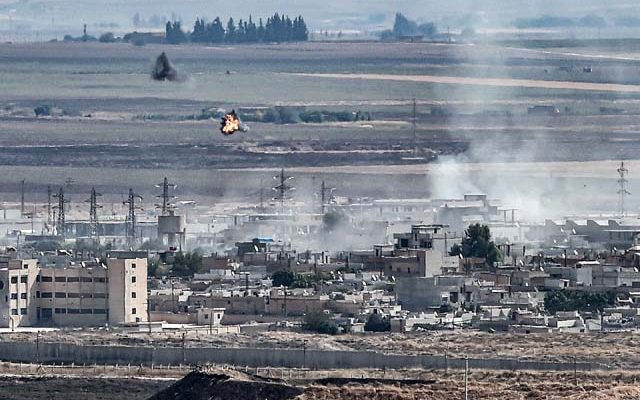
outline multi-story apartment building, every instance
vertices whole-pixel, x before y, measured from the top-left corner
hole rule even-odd
[[[36,260],[8,260],[3,266],[0,262],[0,327],[37,326],[98,326],[108,324],[115,325],[147,321],[147,259],[108,259],[106,267],[101,265],[58,268],[51,267],[40,268]]]

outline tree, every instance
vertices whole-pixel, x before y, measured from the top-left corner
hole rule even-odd
[[[190,40],[193,42],[197,42],[202,43],[207,42],[206,28],[206,24],[204,20],[198,18],[195,22],[193,30],[190,35]]]
[[[332,321],[329,315],[322,311],[315,311],[306,313],[302,326],[304,330],[323,334],[327,334],[334,335],[338,333],[338,328],[334,321]]]
[[[489,227],[485,225],[475,224],[470,226],[465,232],[465,236],[462,241],[461,245],[455,244],[451,247],[450,255],[455,256],[461,255],[464,257],[471,257],[484,258],[486,263],[491,265],[502,260],[502,255],[499,250],[491,240],[491,236]]]
[[[206,34],[207,42],[212,43],[222,43],[225,38],[225,30],[221,21],[219,17],[216,17],[212,23],[207,26],[207,30]]]
[[[437,30],[436,25],[432,22],[427,22],[429,23],[425,23],[418,26],[418,31],[426,37],[430,38],[435,36],[437,34]]]
[[[582,292],[563,290],[552,291],[547,293],[544,300],[545,308],[550,314],[555,314],[559,311],[602,312],[605,307],[611,307],[615,305],[616,301],[616,292],[596,293]]]
[[[229,18],[228,23],[227,21],[227,26],[225,38],[225,42],[229,43],[233,43],[237,40],[236,34],[237,34],[236,30],[236,26],[234,22],[233,18]]]
[[[396,38],[407,36],[415,36],[418,32],[418,28],[416,23],[406,18],[403,14],[398,12],[396,14],[393,29],[393,33]]]
[[[181,22],[179,21],[167,22],[165,29],[165,38],[168,43],[173,44],[178,44],[183,43],[187,41],[187,36],[181,27]]]
[[[193,252],[191,253],[178,253],[175,257],[173,265],[171,269],[171,273],[176,276],[186,277],[190,277],[194,275],[194,273],[201,272],[203,265],[202,256],[197,253]]]
[[[375,313],[370,314],[364,327],[364,331],[375,332],[387,332],[391,330],[390,321],[377,312],[373,312]]]
[[[277,271],[272,274],[272,285],[275,287],[279,287],[281,286],[288,287],[292,285],[295,279],[295,275],[289,271]]]
[[[104,43],[111,43],[116,42],[116,39],[113,33],[111,32],[106,32],[99,37],[99,42]]]

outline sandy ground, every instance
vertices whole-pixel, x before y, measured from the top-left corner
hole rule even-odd
[[[367,74],[321,74],[305,73],[291,75],[321,78],[370,80],[405,82],[428,83],[460,85],[471,85],[501,87],[536,88],[549,89],[559,89],[589,91],[596,91],[630,93],[636,93],[640,92],[640,85],[631,85],[579,82],[523,79],[493,78],[481,78],[450,76],[418,75]]]

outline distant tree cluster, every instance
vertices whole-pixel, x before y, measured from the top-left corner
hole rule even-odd
[[[579,292],[575,291],[559,290],[546,293],[544,301],[545,309],[551,314],[555,314],[559,311],[566,311],[595,312],[597,311],[602,312],[603,308],[615,306],[616,296],[615,292],[597,293]]]
[[[518,19],[514,22],[514,26],[519,29],[554,28],[580,27],[585,28],[603,28],[608,25],[607,21],[601,16],[590,14],[578,19],[572,18],[549,15],[545,15],[534,18],[524,18]]]
[[[301,15],[292,20],[289,16],[275,14],[264,23],[261,17],[256,25],[251,16],[245,22],[241,19],[236,23],[232,17],[224,25],[219,17],[208,23],[203,19],[197,18],[192,31],[188,34],[183,31],[179,21],[166,22],[166,42],[174,44],[182,43],[190,41],[194,43],[247,43],[270,42],[296,42],[308,40],[309,33],[305,21]]]
[[[419,24],[409,19],[400,13],[396,13],[393,29],[382,32],[381,38],[384,40],[397,40],[403,38],[420,37],[433,38],[438,33],[436,25],[432,22]]]

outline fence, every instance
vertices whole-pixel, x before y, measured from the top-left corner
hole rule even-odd
[[[62,363],[80,365],[106,364],[111,365],[187,365],[222,364],[255,368],[273,367],[292,368],[304,368],[321,370],[338,369],[405,369],[409,368],[428,369],[464,369],[465,359],[447,357],[443,355],[408,355],[388,354],[371,351],[331,351],[296,349],[235,348],[165,347],[125,346],[103,346],[62,343],[0,342],[0,360],[13,362],[38,363]],[[602,369],[598,364],[579,362],[554,362],[493,358],[469,358],[469,369],[508,370],[567,371],[579,370],[584,371]]]

